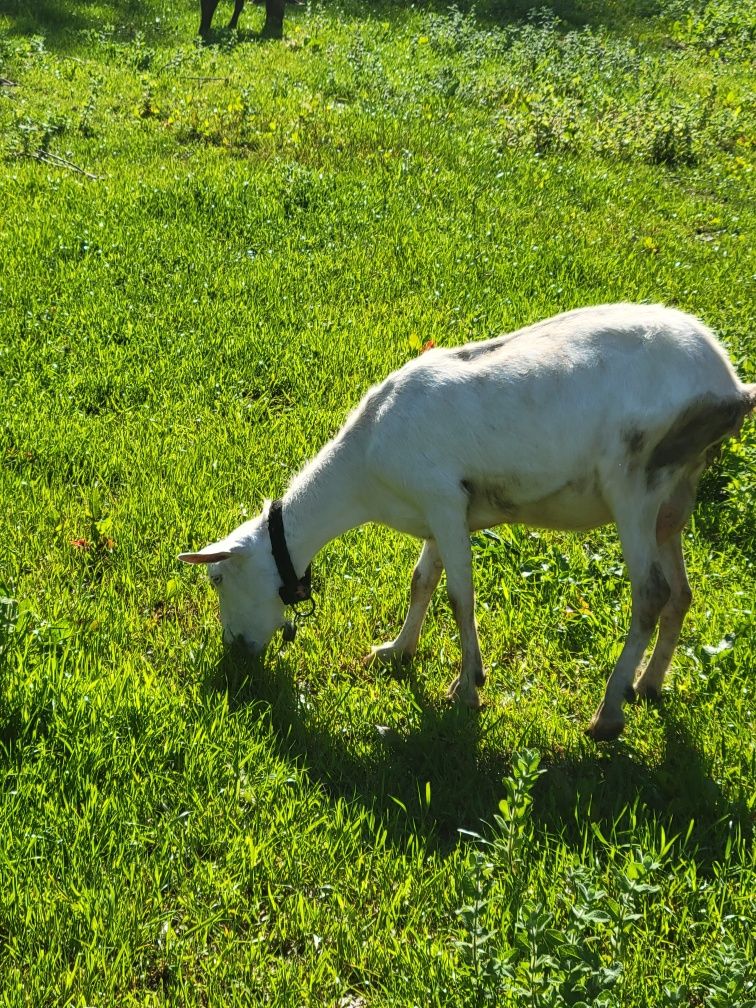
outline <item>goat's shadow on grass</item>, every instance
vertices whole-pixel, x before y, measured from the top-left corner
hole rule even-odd
[[[485,834],[493,823],[511,771],[513,754],[485,743],[490,726],[477,713],[428,697],[410,671],[408,679],[418,712],[411,727],[403,730],[377,726],[353,728],[346,713],[340,722],[339,707],[344,709],[348,685],[328,711],[322,708],[295,679],[285,657],[268,666],[247,664],[235,654],[226,654],[206,684],[208,691],[226,693],[232,713],[257,703],[281,757],[294,762],[332,798],[358,802],[379,818],[392,842],[404,844],[410,835],[420,835],[430,847],[446,852],[458,842],[460,829]],[[535,788],[532,814],[538,835],[558,836],[577,849],[585,843],[585,820],[591,820],[604,835],[643,836],[643,826],[663,826],[667,837],[691,833],[686,854],[693,848],[702,868],[721,858],[738,828],[750,843],[753,822],[745,800],[729,801],[712,778],[709,765],[685,723],[669,709],[662,714],[666,727],[665,757],[653,767],[637,760],[622,741],[601,748],[587,741],[572,754],[559,754],[526,729],[523,744],[540,750],[543,773]],[[652,716],[639,710],[637,716]]]
[[[228,652],[220,661],[206,685],[213,692],[225,692],[232,712],[252,703],[260,704],[282,757],[293,760],[332,797],[360,801],[385,818],[387,827],[398,837],[416,831],[445,833],[480,819],[477,810],[494,807],[501,796],[500,779],[496,798],[492,791],[489,802],[481,801],[482,796],[469,794],[467,789],[482,782],[477,765],[480,736],[479,718],[473,713],[449,704],[432,704],[416,689],[420,724],[410,732],[379,725],[355,727],[346,710],[348,683],[329,709],[320,709],[317,699],[307,693],[307,687],[297,683],[284,657],[266,667]],[[332,727],[344,711],[344,719],[339,730]],[[426,786],[429,781],[431,798],[429,807]],[[506,772],[507,762],[502,758],[501,773]]]
[[[614,833],[642,848],[647,826],[653,834],[662,826],[668,839],[675,836],[687,837],[686,856],[694,849],[697,863],[705,869],[724,857],[737,833],[750,845],[753,839],[754,819],[745,794],[727,796],[714,778],[712,766],[701,741],[691,734],[690,726],[680,715],[673,700],[660,711],[664,727],[664,751],[661,759],[652,764],[640,758],[622,741],[605,746],[587,745],[579,755],[566,757],[545,756],[541,763],[548,771],[540,783],[536,796],[535,813],[544,831],[558,834],[577,846],[583,841],[586,821],[594,823],[606,837]],[[639,718],[650,717],[652,713],[641,708],[632,715]]]

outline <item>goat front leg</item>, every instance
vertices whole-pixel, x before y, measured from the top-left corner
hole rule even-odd
[[[402,627],[396,639],[373,648],[366,660],[368,664],[374,661],[384,664],[405,663],[411,660],[416,651],[421,630],[433,592],[438,584],[443,568],[435,541],[431,539],[425,541],[419,558],[412,575],[410,590],[410,605]]]
[[[635,699],[632,684],[637,670],[662,612],[670,597],[670,586],[665,576],[659,549],[655,541],[655,513],[649,522],[643,522],[642,515],[634,519],[631,525],[624,527],[619,518],[617,523],[632,587],[632,614],[630,628],[621,653],[607,684],[605,694],[587,730],[587,734],[596,741],[608,741],[617,738],[624,728],[623,702],[628,699]]]
[[[451,507],[430,517],[431,527],[446,574],[448,598],[460,633],[462,661],[460,674],[450,685],[446,696],[476,710],[481,705],[477,687],[483,686],[485,681],[474,613],[474,592],[472,572],[472,552],[467,517],[467,501],[465,497],[459,501],[458,509]]]

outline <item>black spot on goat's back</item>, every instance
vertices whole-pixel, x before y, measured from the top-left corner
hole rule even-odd
[[[508,334],[477,342],[471,342],[458,347],[453,348],[452,352],[457,359],[468,362],[495,352],[500,349],[508,343],[512,342],[519,338],[520,333],[518,332]]]
[[[486,342],[477,345],[473,343],[462,347],[455,350],[455,355],[462,361],[467,362],[492,352],[499,348],[497,344],[493,344]]]

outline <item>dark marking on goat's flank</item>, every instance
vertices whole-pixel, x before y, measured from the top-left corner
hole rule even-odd
[[[476,506],[487,505],[503,520],[515,510],[516,505],[502,485],[490,484],[478,484],[464,478],[460,484],[469,497],[469,506]]]
[[[514,503],[503,487],[493,485],[483,487],[482,491],[489,504],[496,510],[504,514],[511,512],[514,507]]]
[[[701,456],[705,451],[738,431],[745,413],[743,401],[738,398],[724,400],[708,397],[693,403],[682,412],[653,450],[646,465],[646,474],[651,483],[658,469],[668,466],[686,464]]]
[[[502,488],[490,487],[485,490],[486,496],[491,506],[504,515],[512,511],[514,507],[512,500],[506,494]]]
[[[622,437],[628,451],[631,455],[636,456],[642,451],[645,444],[646,435],[643,431],[637,428],[630,428],[623,432]]]
[[[580,496],[584,495],[588,490],[590,481],[588,476],[582,476],[569,481],[567,483],[564,489],[572,492]]]

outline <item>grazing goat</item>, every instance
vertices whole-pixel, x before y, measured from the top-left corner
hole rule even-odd
[[[711,332],[696,318],[661,306],[614,304],[571,311],[504,336],[454,348],[435,348],[408,363],[369,391],[337,436],[295,477],[282,499],[267,505],[263,513],[200,552],[179,554],[184,562],[208,565],[209,577],[218,590],[225,639],[241,639],[255,654],[263,651],[276,629],[285,626],[285,606],[309,598],[309,564],[323,545],[346,530],[373,520],[425,540],[411,580],[409,611],[396,639],[373,649],[372,657],[385,661],[408,660],[414,654],[431,596],[445,569],[448,594],[461,639],[462,667],[447,695],[476,708],[484,675],[475,621],[470,532],[505,522],[567,530],[583,530],[615,522],[632,586],[632,614],[627,639],[587,732],[597,741],[616,738],[624,728],[623,702],[636,696],[658,696],[691,600],[680,536],[694,506],[697,481],[719,443],[738,432],[746,415],[756,406],[756,384],[743,385]],[[658,638],[648,665],[634,678],[658,622]]]
[[[285,0],[265,0],[266,8],[266,20],[262,32],[263,36],[274,38],[280,38],[283,32],[284,8]],[[219,0],[201,0],[201,20],[199,33],[203,38],[207,38],[210,32],[212,19]],[[234,10],[228,25],[229,29],[235,29],[246,0],[235,0]],[[263,2],[263,0],[255,0],[255,2]]]

